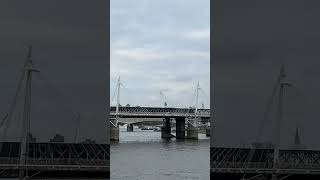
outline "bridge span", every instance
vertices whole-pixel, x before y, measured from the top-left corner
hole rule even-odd
[[[273,161],[274,153],[274,149],[270,148],[237,148],[215,147],[210,149],[211,167],[211,177],[215,179],[228,179],[232,180],[247,179],[272,179],[272,175],[277,174],[277,179],[300,179],[304,178],[311,179],[320,179],[320,150],[294,149],[281,149],[279,155],[279,161],[275,165]]]
[[[137,124],[135,123],[148,122],[163,122],[163,118],[118,118],[118,123],[124,123],[130,125]]]
[[[28,143],[28,152],[26,160],[24,164],[20,164],[20,157],[21,143],[17,142],[0,142],[0,178],[14,178],[19,177],[19,171],[26,171],[30,178],[34,178],[38,179],[49,178],[106,178],[109,172],[110,152],[110,148],[108,144],[84,143],[67,143],[59,142],[51,143],[47,142],[43,143],[38,142]]]
[[[197,109],[197,113],[195,113],[195,109],[187,108],[180,108],[160,107],[119,107],[119,110],[117,114],[116,108],[115,106],[111,106],[110,111],[110,115],[115,117],[116,116],[123,118],[158,118],[171,117],[169,118],[183,117],[187,118],[188,117],[194,117],[196,116],[202,118],[210,118],[210,109]]]
[[[115,141],[119,141],[119,131],[118,122],[125,122],[129,124],[146,121],[159,121],[161,118],[163,122],[163,126],[161,129],[161,134],[162,138],[171,138],[171,121],[174,120],[176,121],[176,138],[181,139],[187,138],[194,139],[198,139],[198,132],[197,123],[203,119],[210,119],[210,109],[181,108],[163,107],[139,107],[141,106],[133,107],[122,107],[110,106],[110,140]],[[185,132],[188,132],[186,137]]]

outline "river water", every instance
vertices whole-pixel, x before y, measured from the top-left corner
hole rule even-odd
[[[126,132],[126,129],[120,129],[120,141],[116,143],[111,143],[111,179],[120,180],[181,180],[209,180],[209,143],[210,139],[203,134],[199,134],[199,140],[177,140],[174,138],[168,141],[161,139],[161,132],[147,131],[142,131],[139,129],[134,129],[134,132]]]

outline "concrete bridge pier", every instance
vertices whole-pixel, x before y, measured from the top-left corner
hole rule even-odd
[[[133,124],[127,124],[127,132],[133,132]]]
[[[206,127],[206,137],[210,137],[210,131],[211,131],[210,127]]]
[[[198,129],[197,127],[192,125],[193,124],[188,123],[187,132],[187,138],[190,139],[198,139]]]
[[[179,117],[177,118],[176,119],[176,139],[184,139],[185,137],[185,118],[183,117]]]
[[[119,127],[117,126],[112,125],[115,124],[116,124],[116,120],[115,119],[111,119],[110,122],[110,141],[119,141]]]
[[[187,138],[190,139],[198,139],[198,128],[196,127],[188,126],[187,129]]]
[[[166,117],[165,117],[163,121],[163,126],[161,128],[161,137],[165,139],[170,139],[172,137],[171,133],[171,129],[170,118]]]

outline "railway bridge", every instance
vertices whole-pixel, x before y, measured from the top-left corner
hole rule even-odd
[[[118,112],[116,106],[111,106],[110,111],[110,131],[111,135],[110,136],[111,140],[115,141],[119,140],[119,131],[118,122],[124,122],[132,126],[133,123],[152,120],[159,121],[159,119],[163,121],[162,134],[162,138],[171,138],[171,127],[170,122],[173,118],[176,122],[176,138],[181,139],[187,138],[194,139],[198,139],[198,134],[197,123],[203,119],[210,119],[210,109],[181,108],[159,107],[118,107]],[[188,132],[186,137],[185,132]]]
[[[243,179],[251,180],[284,179],[288,180],[295,179],[320,179],[320,150],[282,149],[279,152],[279,160],[275,164],[273,160],[274,154],[274,148],[237,148],[215,147],[211,148],[210,155],[211,161],[210,165],[211,173],[211,178],[220,180],[224,179],[237,180]]]
[[[116,106],[110,106],[110,141],[119,141],[119,131],[118,122],[125,122],[129,124],[129,128],[133,128],[133,123],[137,122],[141,122],[147,119],[147,121],[153,120],[159,121],[159,117],[163,121],[163,125],[161,129],[161,137],[167,139],[172,138],[171,130],[171,126],[170,122],[174,119],[176,122],[176,138],[179,139],[189,138],[190,139],[198,139],[198,130],[197,123],[202,119],[210,119],[210,109],[198,108],[198,101],[199,91],[202,91],[198,82],[195,92],[196,102],[194,107],[186,108],[181,108],[167,107],[167,103],[164,102],[165,107],[142,107],[138,106],[134,107],[120,106],[120,89],[123,84],[121,82],[119,77],[117,82],[115,94],[117,94],[116,99]],[[164,96],[162,92],[160,90],[160,95]],[[184,133],[187,132],[187,135]]]

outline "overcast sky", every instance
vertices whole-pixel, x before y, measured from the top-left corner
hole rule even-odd
[[[214,126],[214,135],[211,142],[217,145],[239,145],[252,143],[257,137],[258,129],[264,117],[264,111],[283,62],[286,66],[288,81],[295,86],[286,89],[285,98],[284,118],[281,124],[281,147],[287,147],[293,144],[295,129],[299,127],[302,142],[310,148],[320,148],[319,138],[319,125],[320,89],[319,78],[320,56],[319,52],[320,36],[320,26],[318,20],[320,13],[318,9],[320,5],[319,1],[285,0],[281,1],[273,0],[265,1],[245,0],[241,1],[235,0],[215,1],[213,12],[214,39],[213,43],[214,55],[213,59],[214,91],[214,109],[215,113]],[[272,141],[274,130],[276,99],[273,105],[273,115],[264,123],[262,137],[263,141]]]
[[[198,80],[204,92],[201,92],[199,96],[199,105],[203,101],[205,107],[209,108],[210,88],[210,66],[210,10],[209,6],[210,0],[111,0],[111,65],[110,97],[111,101],[115,90],[117,77],[121,75],[121,80],[124,86],[121,90],[120,104],[125,105],[127,104],[143,106],[163,106],[165,100],[160,95],[161,90],[166,97],[168,105],[171,106],[188,107],[196,104],[193,98]],[[114,96],[112,105],[116,105]]]
[[[31,0],[27,1],[11,0],[0,1],[0,20],[1,24],[0,33],[0,73],[0,85],[1,89],[0,98],[0,112],[2,117],[8,110],[16,90],[17,82],[27,54],[26,45],[33,44],[33,61],[36,67],[41,71],[33,78],[32,91],[31,133],[40,141],[47,141],[57,133],[64,135],[67,141],[73,141],[76,127],[80,128],[79,134],[80,139],[91,138],[105,143],[107,138],[106,125],[106,110],[108,103],[108,37],[108,23],[109,13],[106,1],[88,1],[84,0],[54,1]],[[11,121],[9,131],[12,135],[9,140],[16,140],[21,126],[21,118],[16,118]],[[74,116],[75,111],[80,113],[80,123],[75,121]]]

